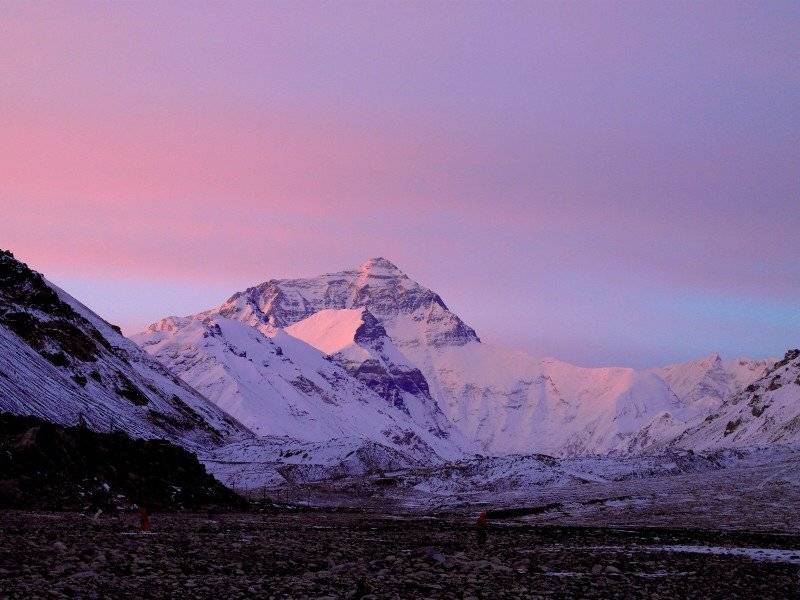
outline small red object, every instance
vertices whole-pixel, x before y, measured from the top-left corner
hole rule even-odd
[[[150,532],[150,527],[149,516],[146,508],[141,507],[139,513],[140,511],[140,530],[143,532]]]
[[[488,524],[487,515],[486,511],[482,511],[480,514],[476,524],[478,528],[486,528]]]

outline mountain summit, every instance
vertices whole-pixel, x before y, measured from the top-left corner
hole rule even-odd
[[[376,257],[368,260],[361,264],[358,270],[363,274],[374,277],[394,277],[398,276],[403,277],[407,276],[393,263],[387,259],[382,257]]]
[[[456,346],[479,341],[478,335],[447,307],[439,295],[412,280],[389,260],[379,257],[370,259],[356,268],[311,278],[270,280],[235,294],[219,307],[203,314],[215,313],[255,326],[265,325],[275,328],[284,328],[325,309],[341,309],[367,308],[383,325],[399,347],[413,345]]]
[[[420,459],[427,455],[456,456],[469,446],[452,426],[432,395],[422,370],[406,356],[404,349],[455,346],[479,342],[476,333],[451,312],[438,295],[410,279],[389,260],[379,257],[368,260],[356,268],[306,279],[273,279],[234,294],[220,306],[189,317],[167,317],[133,338],[147,351],[179,373],[181,377],[261,435],[284,435],[316,441],[345,437],[364,438],[399,449]]]

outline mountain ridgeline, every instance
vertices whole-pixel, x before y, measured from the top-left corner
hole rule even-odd
[[[385,258],[373,258],[357,268],[305,279],[274,279],[236,293],[219,306],[189,317],[168,317],[133,338],[186,381],[260,434],[279,434],[318,441],[327,436],[363,436],[404,451],[404,442],[424,454],[426,446],[446,460],[460,454],[498,455],[544,453],[555,456],[626,455],[658,452],[704,439],[708,416],[724,411],[749,386],[764,376],[774,361],[742,359],[727,362],[716,356],[660,369],[587,368],[483,343],[473,329],[451,311],[438,294],[420,285]],[[749,437],[731,437],[702,443],[704,447],[769,444],[774,436],[757,426]],[[214,326],[222,335],[213,341],[191,334],[192,328]],[[283,385],[289,378],[283,371],[290,363],[292,372],[315,385]],[[361,414],[354,422],[342,418],[342,406]],[[370,423],[389,416],[394,424],[378,426],[378,436]],[[273,345],[283,350],[280,362],[267,358]],[[244,339],[261,340],[245,348]],[[790,443],[794,438],[787,433],[782,439]]]
[[[121,334],[119,329],[106,322],[5,251],[0,251],[0,410],[16,414],[36,416],[62,425],[76,425],[79,421],[98,431],[122,430],[135,437],[164,439],[191,446],[210,447],[241,436],[251,435],[248,430],[169,371]]]
[[[612,460],[696,451],[724,451],[800,443],[800,351],[790,351],[783,360],[723,359],[717,355],[656,369],[586,368],[486,343],[431,290],[419,284],[386,259],[374,258],[356,268],[305,279],[274,279],[234,294],[220,305],[192,316],[163,318],[129,341],[114,327],[5,251],[0,254],[0,411],[108,434],[120,432],[131,438],[165,440],[197,456],[215,476],[229,484],[249,488],[414,469],[442,469],[459,461],[476,460],[501,470],[523,456],[546,456],[548,461],[603,456]],[[548,473],[558,465],[538,462]]]

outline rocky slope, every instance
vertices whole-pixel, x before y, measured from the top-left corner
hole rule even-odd
[[[97,431],[120,430],[138,438],[158,438],[173,441],[186,447],[206,448],[253,436],[245,427],[187,385],[107,323],[73,298],[15,259],[10,252],[0,251],[0,411],[35,416],[64,425],[74,425],[80,422]]]
[[[724,401],[716,410],[690,427],[675,440],[675,445],[686,448],[700,449],[715,448],[737,448],[800,443],[800,350],[793,349],[766,371],[762,377],[751,383],[742,390]]]
[[[725,401],[765,374],[768,369],[776,362],[775,358],[758,360],[743,358],[731,360],[723,360],[719,354],[714,353],[702,359],[650,370],[665,381],[686,407],[696,414],[713,412]]]

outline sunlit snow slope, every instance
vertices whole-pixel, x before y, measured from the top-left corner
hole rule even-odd
[[[271,331],[269,336],[242,322],[220,316],[206,316],[201,318],[165,319],[135,338],[142,346],[193,386],[260,435],[288,436],[308,441],[321,441],[345,437],[370,440],[400,449],[413,456],[436,455],[450,457],[459,454],[459,448],[451,442],[445,432],[420,425],[405,412],[387,401],[321,351],[282,331]]]

